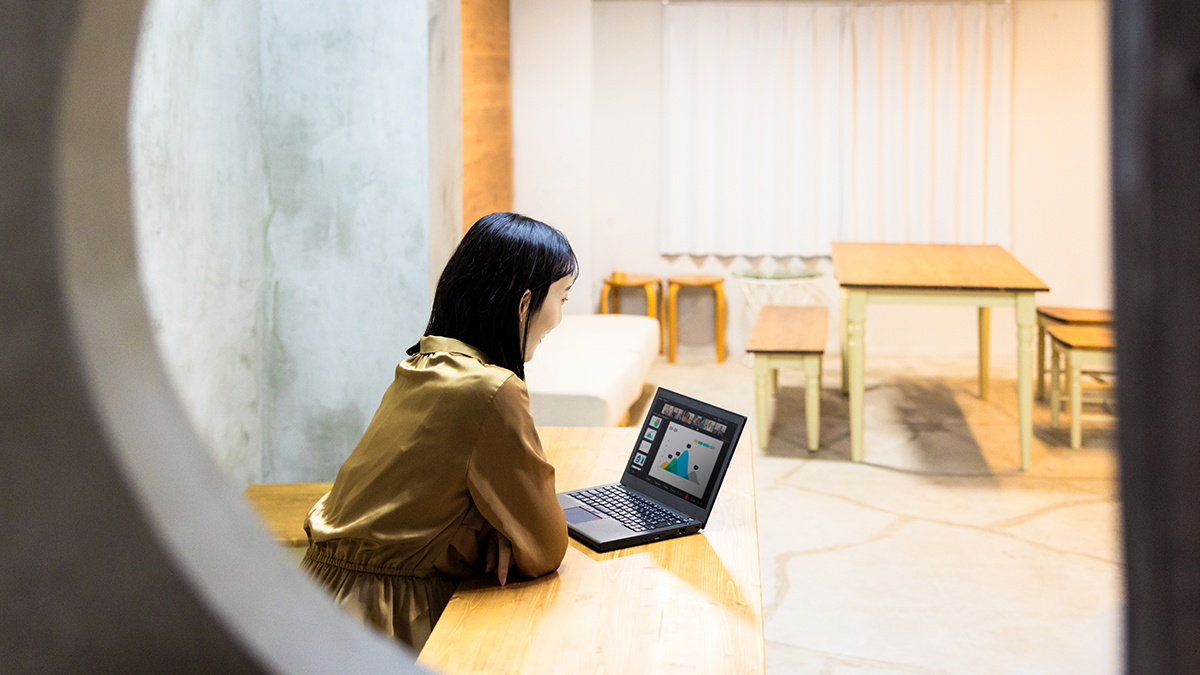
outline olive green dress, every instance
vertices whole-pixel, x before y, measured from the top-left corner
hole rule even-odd
[[[461,579],[480,571],[486,543],[494,528],[511,540],[515,569],[533,578],[556,570],[567,547],[567,527],[555,493],[554,469],[546,460],[529,409],[528,393],[524,382],[509,370],[489,364],[482,352],[457,340],[426,335],[420,342],[420,352],[399,365],[393,382],[360,442],[341,468],[331,491],[315,504],[305,523],[310,545],[301,567],[331,592],[340,606],[419,651]]]

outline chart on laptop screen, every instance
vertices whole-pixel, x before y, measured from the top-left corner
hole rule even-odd
[[[663,432],[663,438],[649,472],[653,476],[698,498],[702,498],[716,464],[723,441],[672,421]]]

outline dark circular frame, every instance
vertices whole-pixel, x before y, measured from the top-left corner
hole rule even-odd
[[[197,436],[175,394],[155,348],[138,280],[133,232],[128,144],[128,117],[131,76],[144,3],[140,0],[48,0],[0,5],[0,275],[0,486],[0,516],[10,528],[0,569],[0,669],[6,672],[330,673],[421,672],[411,652],[344,615],[276,546]]]

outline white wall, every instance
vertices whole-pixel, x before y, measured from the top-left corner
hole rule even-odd
[[[1014,223],[1016,227],[1016,256],[1039,275],[1052,291],[1039,297],[1040,304],[1112,307],[1110,135],[1107,3],[1102,0],[1020,0],[1015,3],[1016,30],[1016,106],[1014,112]]]
[[[581,272],[564,310],[569,313],[590,313],[600,276],[592,261],[592,83],[592,3],[588,0],[510,0],[510,60],[512,97],[514,164],[514,210],[558,228],[567,236],[580,261]]]
[[[1014,254],[1053,289],[1038,298],[1041,304],[1110,306],[1111,264],[1109,241],[1107,5],[1104,0],[1014,0]],[[599,279],[613,269],[661,275],[700,272],[726,273],[750,264],[744,259],[668,259],[656,253],[660,172],[661,1],[625,0],[591,4],[593,233],[589,241],[593,288],[587,303],[596,308]],[[974,309],[870,306],[866,341],[868,353],[969,356],[976,350]],[[711,301],[698,294],[681,302],[681,342],[711,346]],[[992,318],[994,368],[1012,367],[1003,356],[1015,354],[1015,328],[1011,310],[996,310]],[[741,295],[732,279],[726,283],[731,302],[730,349],[743,349],[750,321],[741,309]],[[561,66],[548,57],[544,60],[513,60],[513,78],[536,79]],[[547,17],[540,30],[583,36],[582,21],[575,16]],[[543,177],[529,173],[516,174],[518,195],[546,187],[529,184]],[[514,125],[528,105],[514,86]],[[827,277],[824,289],[836,312],[836,285]],[[545,145],[568,142],[562,136],[541,139]],[[530,147],[517,146],[518,167]],[[578,126],[557,121],[563,130],[578,132]],[[626,301],[631,312],[639,306],[631,293]]]

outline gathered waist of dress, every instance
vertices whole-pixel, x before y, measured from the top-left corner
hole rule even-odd
[[[421,569],[408,569],[356,562],[337,557],[325,552],[316,550],[310,547],[305,554],[305,560],[312,562],[357,572],[398,577],[426,578],[442,576],[437,570],[431,568]]]

